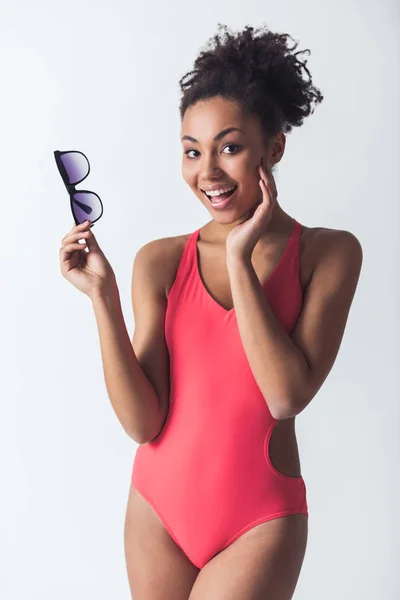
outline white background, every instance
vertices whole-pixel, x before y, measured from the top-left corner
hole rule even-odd
[[[129,599],[122,530],[136,444],[124,433],[110,405],[104,382],[96,322],[90,300],[62,278],[59,267],[60,240],[73,225],[68,198],[53,157],[53,150],[81,150],[90,158],[91,172],[83,187],[96,191],[104,202],[104,214],[93,230],[116,273],[128,331],[134,332],[130,288],[133,259],[140,246],[153,239],[194,231],[211,217],[182,179],[178,80],[193,67],[193,60],[221,22],[236,31],[249,24],[288,33],[299,42],[298,50],[310,48],[307,66],[325,98],[303,125],[288,135],[285,154],[275,174],[281,207],[303,224],[349,230],[359,238],[365,255],[362,271],[338,358],[326,382],[307,409],[297,418],[297,434],[310,514],[308,548],[295,595],[296,600],[394,600],[399,597],[399,380],[395,370],[399,363],[399,74],[399,4],[394,0],[302,2],[223,1],[134,3],[126,1],[1,1],[0,27],[1,235],[0,594],[4,600]]]

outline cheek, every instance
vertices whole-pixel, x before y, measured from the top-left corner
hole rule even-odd
[[[254,185],[254,181],[258,180],[257,169],[257,165],[259,164],[260,160],[258,156],[255,152],[245,152],[240,158],[241,160],[236,163],[235,168],[237,174],[237,178],[241,180],[243,183],[250,184]]]
[[[195,177],[194,170],[187,165],[187,163],[182,163],[182,170],[181,168],[182,176],[183,178],[188,185],[193,186],[195,181]]]
[[[258,199],[262,192],[259,183],[259,177],[256,173],[256,169],[253,169],[246,172],[243,177],[241,181],[241,194],[243,199],[245,203],[250,202],[251,203]]]
[[[249,191],[254,191],[258,189],[259,185],[259,175],[257,172],[257,168],[253,165],[249,165],[247,169],[242,173],[241,181],[243,188]]]

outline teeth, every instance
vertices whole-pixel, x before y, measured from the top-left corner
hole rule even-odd
[[[218,196],[229,191],[233,190],[236,186],[235,185],[228,188],[222,188],[219,190],[209,191],[205,191],[206,195],[211,197]]]

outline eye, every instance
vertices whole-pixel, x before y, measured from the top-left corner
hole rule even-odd
[[[240,150],[242,148],[239,145],[235,144],[228,144],[224,149],[228,148],[229,147],[233,148],[231,147],[233,147]],[[235,151],[234,154],[236,153]],[[230,152],[229,154],[231,154]]]
[[[194,157],[190,157],[189,154],[191,152],[196,152],[198,151],[193,149],[189,149],[185,151],[185,154],[189,157],[187,158],[192,158]]]
[[[227,148],[235,148],[239,150],[241,149],[241,146],[240,146],[236,144],[229,144],[224,147],[224,151]],[[185,154],[191,159],[196,157],[190,157],[189,154],[191,152],[198,152],[197,150],[193,149],[189,149],[185,151]],[[236,152],[230,152],[227,154],[235,154],[238,152],[234,151]]]

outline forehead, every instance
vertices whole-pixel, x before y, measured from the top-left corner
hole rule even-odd
[[[255,119],[243,111],[239,104],[234,101],[217,97],[212,99],[202,100],[187,108],[182,121],[181,136],[186,135],[190,135],[198,139],[206,139],[214,137],[220,131],[228,127],[237,127],[251,134],[255,133],[257,127]]]

